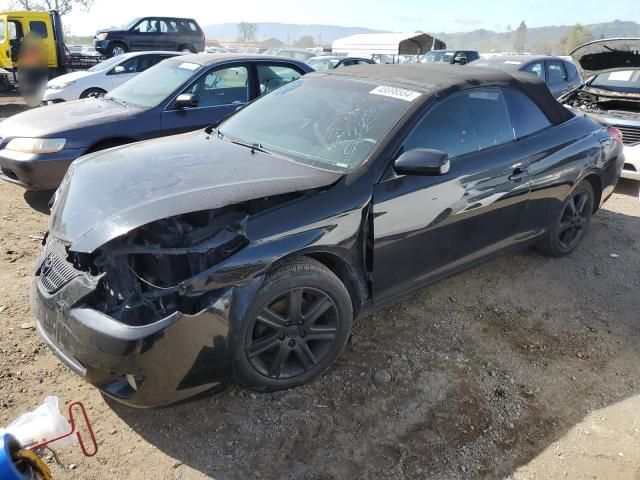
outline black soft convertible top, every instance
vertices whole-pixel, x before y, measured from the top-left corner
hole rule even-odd
[[[508,72],[487,68],[477,68],[468,66],[427,64],[378,64],[374,65],[359,65],[323,72],[322,75],[363,79],[384,85],[390,85],[413,89],[425,93],[430,97],[443,98],[461,90],[480,87],[506,87],[521,91],[535,102],[546,115],[551,123],[555,125],[562,123],[573,117],[572,113],[556,101],[545,84],[535,76],[527,73],[517,72]]]

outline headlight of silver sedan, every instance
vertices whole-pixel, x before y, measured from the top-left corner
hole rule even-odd
[[[70,86],[76,83],[75,81],[67,81],[69,82],[61,83],[51,83],[51,82],[47,84],[47,89],[56,90],[61,90]]]
[[[11,139],[5,148],[7,150],[26,153],[38,154],[55,153],[61,151],[64,147],[66,143],[66,139],[62,138],[19,138]]]

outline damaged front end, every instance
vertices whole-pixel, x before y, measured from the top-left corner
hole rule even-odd
[[[170,403],[225,385],[231,374],[230,324],[232,315],[242,315],[263,277],[259,275],[254,278],[235,278],[236,282],[222,285],[213,272],[249,243],[245,231],[254,201],[240,207],[231,207],[185,214],[147,224],[109,242],[92,253],[74,252],[70,245],[50,235],[37,265],[32,290],[32,304],[39,332],[52,349],[69,367],[110,396],[135,406],[152,406]]]

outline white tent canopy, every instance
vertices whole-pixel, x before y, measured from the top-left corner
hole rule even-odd
[[[332,51],[336,53],[342,53],[353,56],[369,57],[375,55],[421,55],[433,49],[439,49],[446,48],[446,45],[441,41],[425,33],[377,33],[375,34],[358,34],[335,40],[332,45]]]

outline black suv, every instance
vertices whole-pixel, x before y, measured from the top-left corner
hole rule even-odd
[[[205,44],[205,34],[195,20],[186,18],[164,17],[144,17],[134,19],[125,27],[113,29],[104,29],[97,32],[94,37],[94,46],[97,51],[109,57],[115,56],[131,51],[167,50],[190,52],[194,53],[203,51]]]

